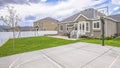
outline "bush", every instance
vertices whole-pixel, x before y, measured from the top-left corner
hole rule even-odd
[[[85,35],[83,35],[79,37],[82,38],[91,38]]]
[[[67,33],[68,38],[70,38],[70,33]]]
[[[116,32],[114,35],[114,37],[118,37],[119,36]]]
[[[113,36],[109,36],[105,37],[105,40],[109,40],[113,39]]]

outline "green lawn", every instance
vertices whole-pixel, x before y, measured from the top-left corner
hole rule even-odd
[[[105,45],[113,46],[120,47],[120,39],[119,38],[117,39],[109,40],[105,40]],[[102,44],[102,40],[96,39],[87,39],[83,38],[79,40],[76,41],[81,42],[93,43],[98,44]]]
[[[1,48],[0,46],[0,57],[7,56],[20,53],[32,51],[37,50],[48,48],[53,47],[59,46],[72,43],[79,42],[83,42],[92,43],[101,44],[101,40],[95,39],[88,39],[82,38],[79,40],[74,41],[76,40],[68,40],[56,38],[44,36],[40,36],[38,37],[33,37],[23,38],[19,38],[15,39],[15,45],[13,49],[12,43],[12,39],[8,40],[7,44],[6,42]],[[120,38],[116,38],[118,39],[110,40],[105,40],[105,44],[108,45],[113,46],[120,47]]]
[[[32,51],[37,50],[43,49],[47,48],[54,47],[66,44],[68,44],[76,42],[76,41],[62,39],[49,37],[43,36],[39,36],[41,37],[35,37],[23,38],[19,38],[15,39],[15,43],[14,50],[12,44],[12,39],[8,40],[7,44],[6,42],[1,48],[0,46],[0,57],[11,55],[20,53]]]

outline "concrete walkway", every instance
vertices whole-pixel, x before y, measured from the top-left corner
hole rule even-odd
[[[96,44],[84,43],[78,42],[80,43],[76,43],[62,46],[50,48],[36,51],[24,53],[11,56],[0,58],[0,68],[120,68],[120,48],[112,47],[108,46],[104,46],[104,47],[100,45]]]
[[[70,38],[66,37],[68,36],[49,36],[51,37],[64,39],[69,40],[76,40],[78,39]]]

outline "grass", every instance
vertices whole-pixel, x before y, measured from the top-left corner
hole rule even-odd
[[[8,40],[7,43],[6,43],[1,47],[0,48],[0,57],[2,57],[12,55],[21,53],[26,52],[37,50],[48,48],[53,47],[59,46],[72,43],[79,42],[85,42],[90,43],[101,44],[101,40],[97,39],[88,39],[82,38],[78,40],[74,41],[76,40],[68,40],[57,38],[49,37],[45,36],[42,36],[38,37],[33,37],[23,38],[19,38],[15,39],[15,45],[13,49],[12,43],[12,39]],[[108,45],[113,46],[120,47],[120,38],[117,38],[113,40],[105,40],[105,44]]]
[[[105,40],[105,45],[113,46],[118,47],[120,47],[120,38],[116,38],[118,39],[109,40]],[[98,44],[102,44],[102,40],[96,39],[89,39],[83,38],[79,40],[76,41],[81,42],[93,43]]]
[[[12,39],[8,40],[7,44],[6,42],[1,48],[0,46],[0,57],[7,56],[20,53],[32,51],[37,50],[43,49],[47,48],[54,47],[58,46],[72,43],[77,42],[75,41],[62,39],[49,37],[43,36],[39,37],[35,37],[23,38],[19,38],[15,39],[15,43],[14,50],[12,44]]]

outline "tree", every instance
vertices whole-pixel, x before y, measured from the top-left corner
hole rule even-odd
[[[7,25],[11,27],[13,32],[13,46],[12,46],[14,50],[15,35],[15,29],[17,25],[20,20],[17,13],[16,12],[16,11],[13,6],[7,6],[6,9],[8,13],[8,15],[2,16],[1,15],[1,20]]]

